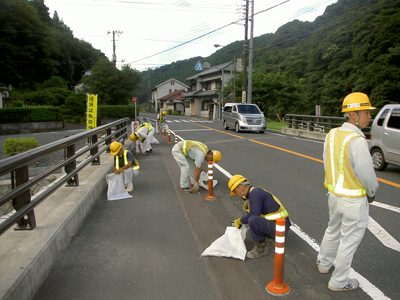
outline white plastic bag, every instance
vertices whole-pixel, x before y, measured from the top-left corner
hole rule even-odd
[[[122,174],[116,174],[112,173],[106,175],[106,180],[108,185],[107,196],[107,200],[111,201],[112,200],[118,200],[127,198],[131,198],[132,196],[125,190],[124,185]]]
[[[201,172],[199,178],[199,186],[207,190],[208,190],[208,177],[206,173],[205,172]],[[213,180],[213,187],[215,187],[218,181],[217,180]]]
[[[246,256],[247,250],[244,242],[246,235],[248,229],[247,226],[243,226],[239,229],[232,227],[227,227],[224,235],[223,235],[212,243],[207,249],[205,249],[201,256],[206,256],[229,257],[239,259],[244,261]]]

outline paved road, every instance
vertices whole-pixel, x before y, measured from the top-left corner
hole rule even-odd
[[[397,284],[400,278],[400,254],[396,248],[400,235],[398,212],[387,207],[399,207],[400,170],[393,167],[377,174],[381,179],[377,200],[384,206],[370,208],[371,217],[386,230],[388,243],[384,244],[379,238],[379,233],[368,230],[354,258],[353,267],[357,278],[362,278],[362,289],[348,293],[333,293],[326,288],[330,276],[318,273],[315,264],[316,254],[328,220],[326,192],[323,186],[322,143],[318,141],[299,140],[272,132],[261,134],[224,131],[221,122],[168,116],[168,126],[185,139],[197,139],[222,152],[222,159],[213,172],[218,183],[213,193],[218,197],[216,201],[205,201],[206,191],[202,190],[200,195],[187,195],[179,192],[179,170],[170,153],[171,145],[159,134],[160,145],[153,145],[154,153],[148,156],[140,156],[141,171],[134,183],[133,199],[108,202],[105,197],[99,200],[96,206],[61,257],[34,299],[273,299],[277,298],[264,291],[266,284],[273,280],[274,248],[270,247],[270,254],[259,259],[242,261],[226,258],[199,258],[202,251],[223,232],[230,221],[243,215],[241,200],[230,196],[227,185],[229,175],[239,173],[249,178],[251,183],[265,187],[272,192],[283,202],[294,224],[289,234],[285,251],[285,273],[284,280],[292,289],[285,299],[398,299]],[[245,242],[248,249],[254,245],[248,235]],[[154,120],[154,114],[147,114],[150,121]]]

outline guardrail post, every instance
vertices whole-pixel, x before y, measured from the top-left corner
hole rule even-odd
[[[109,147],[111,143],[112,140],[111,137],[107,138],[105,141],[106,146],[107,144],[107,148],[106,152],[109,153],[110,153],[110,151]],[[106,137],[111,136],[112,132],[111,128],[110,128],[106,130],[106,136],[108,136]]]
[[[214,162],[210,161],[208,163],[208,195],[204,198],[207,200],[215,200],[216,198],[213,194],[213,163]]]
[[[78,173],[67,180],[66,187],[71,186],[79,186],[79,180]],[[64,169],[67,174],[70,173],[76,169],[76,160],[73,161],[69,163],[70,164],[65,165]],[[75,155],[75,144],[71,145],[66,148],[66,158],[68,158],[74,155]]]
[[[290,286],[283,282],[284,264],[285,235],[286,224],[286,220],[284,218],[280,218],[276,220],[276,225],[275,248],[275,256],[274,277],[274,281],[267,284],[266,289],[270,294],[282,296],[290,291]]]
[[[36,224],[35,215],[33,210],[29,211],[24,217],[17,221],[17,225],[13,230],[31,230],[35,228]],[[14,198],[13,199],[13,207],[18,211],[26,205],[31,202],[30,189],[28,189],[23,192]],[[16,178],[16,187],[17,187],[28,181],[29,181],[28,166],[24,166],[15,170]]]
[[[100,165],[100,156],[98,156],[98,157],[92,160],[91,165]],[[91,137],[91,143],[92,145],[98,142],[98,135],[96,134]],[[98,152],[98,146],[96,146],[96,147],[90,150],[91,156],[95,156]]]

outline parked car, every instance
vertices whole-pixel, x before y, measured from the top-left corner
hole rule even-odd
[[[370,152],[372,157],[375,170],[382,171],[386,168],[387,164],[391,164],[400,166],[400,104],[389,104],[391,105],[386,105],[380,110],[371,127],[371,145]]]
[[[260,133],[264,133],[266,129],[266,124],[264,115],[261,111],[257,105],[253,104],[231,103],[226,103],[223,110],[223,123],[224,129],[234,128],[238,133],[242,130],[251,131],[257,131]]]

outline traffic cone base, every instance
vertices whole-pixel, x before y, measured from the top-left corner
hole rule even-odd
[[[273,295],[277,295],[282,296],[288,293],[289,293],[290,289],[289,285],[288,285],[285,283],[281,284],[283,285],[277,285],[273,283],[275,282],[269,282],[271,283],[267,284],[266,289],[269,293]]]

